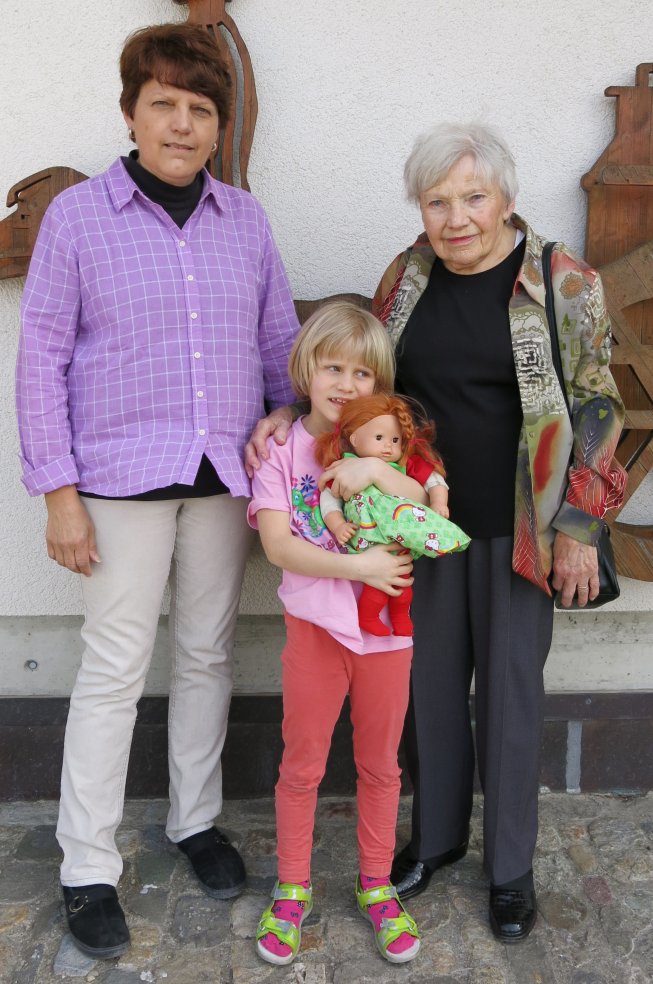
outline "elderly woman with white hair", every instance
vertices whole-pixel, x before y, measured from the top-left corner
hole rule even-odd
[[[484,799],[484,867],[490,881],[489,916],[494,933],[502,942],[516,942],[528,936],[537,918],[532,863],[536,843],[540,752],[544,713],[543,669],[551,643],[553,615],[552,589],[560,591],[563,605],[585,606],[599,592],[596,545],[604,512],[622,502],[626,474],[613,457],[623,422],[623,406],[609,370],[610,329],[599,274],[559,243],[551,254],[552,291],[557,324],[565,341],[561,347],[565,393],[554,370],[545,303],[542,257],[545,242],[513,211],[518,188],[513,157],[501,136],[489,126],[440,124],[418,139],[404,169],[408,196],[419,205],[425,232],[386,269],[373,306],[395,345],[398,391],[418,400],[438,426],[438,447],[448,471],[450,517],[473,537],[468,550],[435,563],[419,559],[414,566],[414,649],[410,704],[403,737],[414,792],[411,840],[395,858],[391,879],[403,900],[423,892],[435,870],[462,858],[467,851],[476,761],[468,697],[474,676],[476,758]],[[347,498],[368,484],[365,459],[347,459],[325,471],[335,494]],[[246,451],[250,470],[267,434],[284,441],[288,414],[278,410],[257,428]]]
[[[488,126],[442,124],[418,139],[405,167],[406,193],[419,205],[425,232],[389,266],[378,289],[374,307],[395,342],[398,390],[418,399],[437,423],[439,449],[448,470],[450,515],[473,538],[469,550],[437,564],[416,562],[412,614],[415,626],[411,697],[404,738],[409,772],[414,786],[412,840],[396,857],[391,879],[404,899],[420,893],[435,870],[462,857],[467,849],[475,761],[468,698],[474,674],[476,755],[484,800],[484,866],[490,881],[490,922],[495,935],[506,943],[526,938],[537,917],[531,860],[536,845],[539,757],[544,715],[543,667],[551,644],[553,606],[551,589],[560,590],[566,607],[576,595],[581,608],[598,593],[596,543],[605,511],[621,503],[626,474],[613,458],[623,421],[623,407],[608,367],[610,331],[599,274],[559,243],[550,256],[555,317],[565,341],[561,349],[566,393],[559,385],[552,360],[542,269],[543,240],[513,211],[518,187],[513,158],[502,137]]]

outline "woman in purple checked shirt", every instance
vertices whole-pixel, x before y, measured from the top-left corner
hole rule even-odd
[[[172,24],[142,29],[128,39],[121,55],[121,109],[137,150],[96,177],[61,193],[45,214],[26,283],[17,374],[17,395],[24,483],[31,495],[44,494],[48,513],[46,538],[49,557],[82,577],[85,649],[71,700],[65,740],[58,836],[64,855],[61,874],[68,924],[77,947],[96,957],[116,957],[129,946],[129,932],[115,891],[123,866],[113,838],[122,815],[126,771],[136,710],[152,651],[164,588],[170,575],[172,668],[169,727],[170,805],[166,834],[187,856],[207,893],[222,900],[240,893],[246,874],[239,854],[213,824],[221,809],[221,758],[232,686],[232,647],[241,580],[250,541],[245,516],[250,487],[242,463],[243,447],[265,404],[280,406],[292,399],[286,360],[298,326],[285,272],[262,207],[250,194],[215,181],[203,167],[230,112],[230,77],[213,38],[199,26]]]

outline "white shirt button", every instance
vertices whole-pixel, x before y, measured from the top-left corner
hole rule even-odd
[[[196,359],[200,359],[201,357],[201,353],[199,352],[195,352],[194,354],[194,358]]]
[[[205,429],[200,429],[199,431],[199,435],[202,436],[204,436],[206,432]]]
[[[185,248],[186,243],[184,240],[180,240],[179,242],[179,246],[183,248],[184,246]]]
[[[204,396],[204,392],[200,390],[198,392],[197,390],[197,395],[200,399],[201,398]]]
[[[197,312],[191,312],[190,316],[193,320],[197,319],[198,315]]]
[[[194,280],[194,276],[191,274],[190,273],[187,277],[188,282],[189,281],[193,281]]]

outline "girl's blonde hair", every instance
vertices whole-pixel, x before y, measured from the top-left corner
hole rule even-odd
[[[364,309],[349,301],[334,301],[320,307],[308,318],[296,338],[289,357],[289,378],[298,397],[308,399],[311,381],[320,359],[346,356],[354,359],[375,373],[375,392],[391,391],[394,383],[395,367],[393,348],[385,328],[377,318]]]

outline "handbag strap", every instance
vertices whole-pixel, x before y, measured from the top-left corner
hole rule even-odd
[[[571,414],[567,399],[557,328],[551,272],[551,255],[556,245],[556,242],[546,242],[542,254],[542,273],[545,290],[545,308],[550,336],[552,360],[565,401],[565,405],[571,420]]]
[[[561,389],[567,411],[573,428],[573,420],[567,398],[560,351],[559,338],[557,328],[551,272],[551,255],[557,243],[549,241],[545,244],[542,254],[542,273],[545,290],[545,308],[550,337],[552,360]],[[573,464],[573,444],[570,454],[569,465]]]

